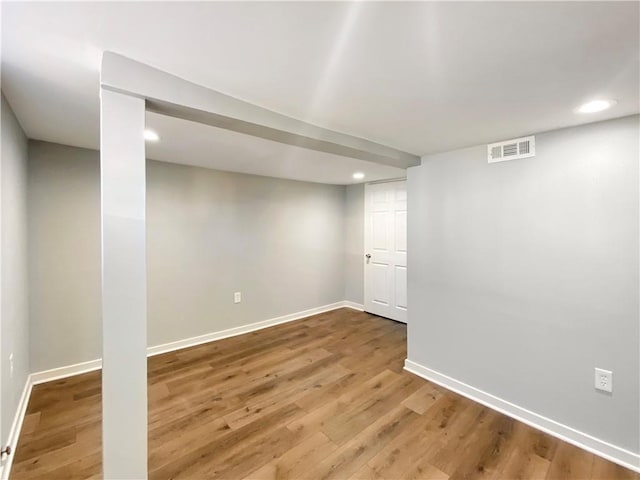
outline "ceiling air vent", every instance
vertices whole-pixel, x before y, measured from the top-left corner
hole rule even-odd
[[[499,142],[488,145],[488,162],[491,163],[525,158],[535,156],[535,136],[529,136],[516,139]]]

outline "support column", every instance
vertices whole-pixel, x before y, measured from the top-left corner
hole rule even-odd
[[[101,88],[101,138],[100,142],[101,174],[102,272],[102,321],[103,343],[102,397],[103,475],[104,479],[147,479],[147,377],[146,336],[147,306],[146,288],[145,201],[146,196],[144,128],[145,124],[145,100]]]

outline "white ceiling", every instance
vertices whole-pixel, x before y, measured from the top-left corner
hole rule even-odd
[[[28,3],[2,2],[2,88],[28,135],[33,138],[92,148],[98,147],[99,121],[98,82],[101,51],[111,50],[222,92],[299,119],[421,155],[639,112],[639,2],[523,2],[415,3],[259,2]],[[266,147],[261,140],[247,139],[253,145],[245,145],[226,132],[215,131],[209,140],[197,125],[167,119],[162,141],[152,147],[153,156],[166,160],[187,152],[213,168],[232,167],[235,147],[244,157],[237,163],[265,166],[264,158],[287,157],[272,168],[305,171],[286,162],[308,155],[338,165],[323,154],[278,145]],[[618,99],[618,105],[604,113],[577,115],[573,109],[584,101],[598,97]]]

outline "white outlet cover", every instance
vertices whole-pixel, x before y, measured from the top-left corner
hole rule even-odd
[[[234,303],[240,303],[241,301],[241,292],[235,292],[234,295]]]
[[[612,371],[605,370],[603,369],[595,368],[595,389],[611,393],[613,390],[613,375]]]

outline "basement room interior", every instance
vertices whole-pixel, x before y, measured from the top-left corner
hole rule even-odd
[[[474,2],[424,1],[151,2],[1,2],[0,311],[0,480],[62,479],[389,480],[640,480],[640,1]]]

